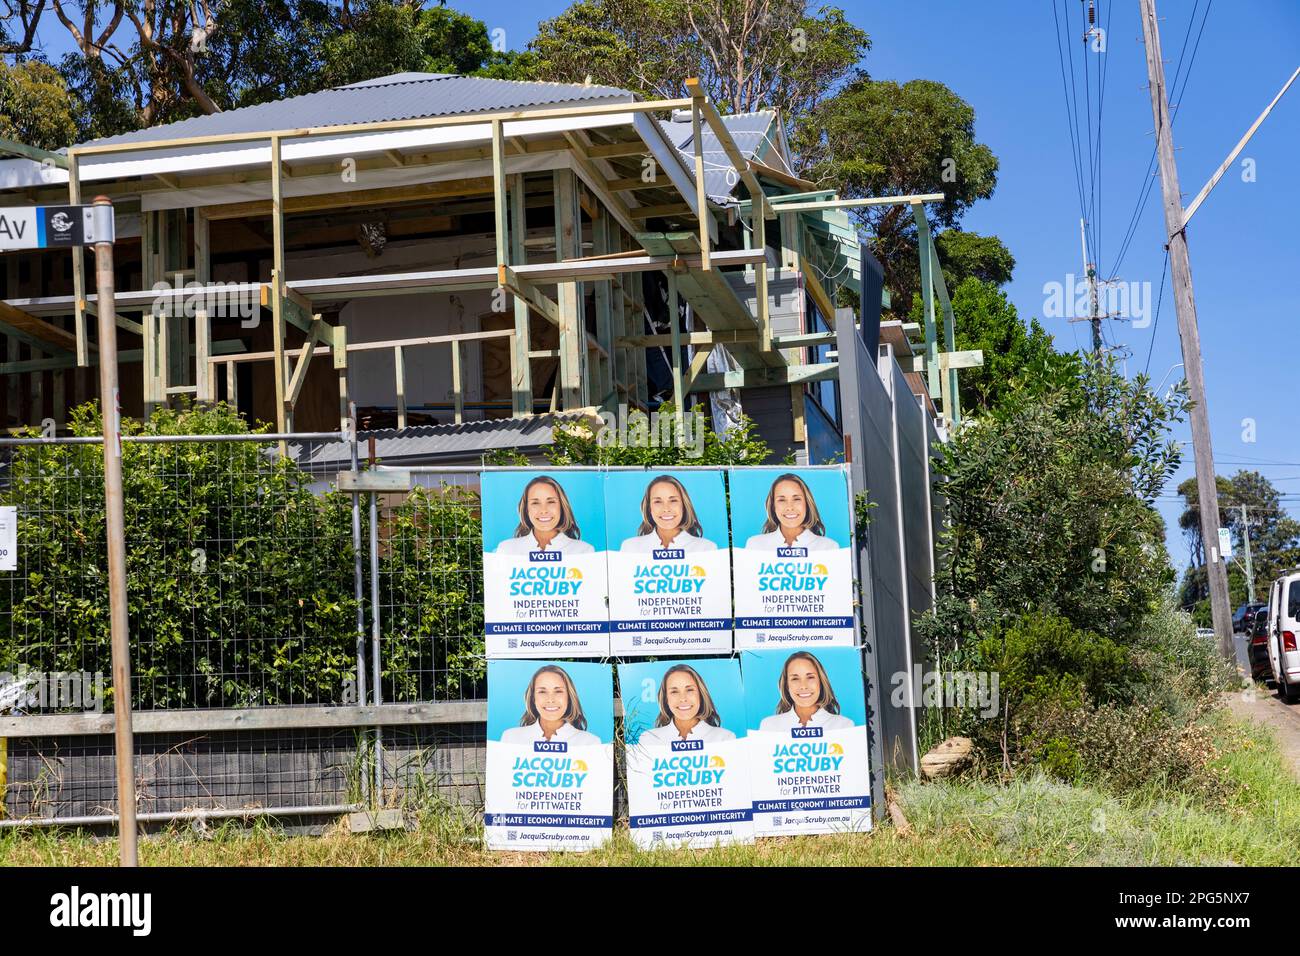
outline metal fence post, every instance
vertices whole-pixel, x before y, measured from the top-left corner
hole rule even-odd
[[[372,702],[376,707],[383,702],[381,680],[382,664],[380,654],[381,616],[380,601],[378,538],[378,510],[377,493],[371,492],[369,498],[369,534],[371,613],[371,666]],[[376,806],[382,799],[383,773],[383,751],[380,726],[374,727],[374,791],[372,795]],[[372,434],[369,441],[369,464],[372,468],[375,463],[375,441]]]
[[[357,704],[364,706],[367,701],[367,683],[365,663],[365,612],[360,507],[360,493],[353,492],[352,497],[352,538],[354,558],[354,593],[356,604],[356,666]],[[349,403],[350,459],[353,472],[359,471],[359,453],[355,403]],[[360,775],[361,800],[368,801],[371,774],[362,771]]]

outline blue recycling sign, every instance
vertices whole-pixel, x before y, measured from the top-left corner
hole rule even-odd
[[[0,251],[83,246],[114,239],[112,207],[99,206],[103,212],[96,216],[96,205],[81,205],[0,207]]]

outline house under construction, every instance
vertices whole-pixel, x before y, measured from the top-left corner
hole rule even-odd
[[[868,201],[911,204],[920,230],[927,319],[922,327],[879,325],[880,281],[840,200],[794,174],[782,124],[772,111],[723,117],[690,82],[691,98],[645,102],[623,90],[603,86],[516,82],[440,74],[400,74],[99,140],[54,155],[13,143],[0,144],[0,204],[57,204],[110,196],[117,214],[116,275],[123,414],[138,416],[177,400],[224,400],[279,431],[334,430],[354,402],[362,430],[452,426],[554,413],[706,403],[719,416],[746,411],[778,453],[825,461],[843,450],[835,340],[837,322],[857,321],[866,340],[888,344],[927,413],[957,422],[955,369],[967,356],[949,356],[953,321],[922,212],[927,195]],[[94,309],[88,258],[57,250],[4,254],[4,302],[0,306],[0,418],[10,430],[51,420],[62,427],[68,409],[94,396]],[[867,304],[861,317],[835,307],[843,287]],[[510,425],[476,427],[485,436]]]

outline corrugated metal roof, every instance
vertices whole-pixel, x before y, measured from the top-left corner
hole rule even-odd
[[[771,111],[759,111],[751,113],[723,115],[723,122],[745,159],[757,159],[779,167],[785,164],[786,157],[779,155],[779,147],[771,141],[769,132],[776,115]],[[706,192],[711,199],[721,202],[730,200],[740,182],[740,178],[711,128],[705,125],[702,130],[702,153],[705,164],[705,180]],[[681,155],[689,170],[693,170],[694,152],[692,123],[687,120],[660,121],[660,126]],[[761,159],[766,145],[772,147],[774,156],[779,156],[779,162]]]
[[[433,425],[357,432],[364,450],[369,437],[375,437],[375,456],[384,464],[412,464],[446,462],[450,460],[472,459],[497,450],[536,449],[553,443],[553,427],[559,424],[590,421],[586,415],[569,413],[536,415],[524,418],[491,419],[460,424]],[[350,446],[339,442],[289,445],[289,456],[304,470],[317,475],[328,475],[350,468]]]
[[[295,97],[189,119],[93,141],[97,144],[127,143],[176,138],[258,132],[305,127],[321,127],[467,114],[599,100],[632,101],[635,97],[628,91],[608,86],[514,81],[436,73],[400,73]]]

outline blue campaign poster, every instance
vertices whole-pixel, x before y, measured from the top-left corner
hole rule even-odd
[[[603,477],[599,472],[542,471],[486,471],[482,477],[485,629],[487,657],[604,657],[609,653]]]
[[[739,663],[734,659],[692,659],[620,664],[619,679],[624,710],[630,833],[638,847],[708,846],[750,842],[754,836],[746,738],[747,723]]]
[[[735,622],[735,644],[738,649],[821,644],[851,646],[856,643],[853,603],[853,570],[847,476],[843,468],[745,468],[728,471],[731,508]]]
[[[746,651],[741,655],[751,773],[755,832],[761,837],[864,830],[871,826],[869,759],[861,652],[857,647],[814,647]]]
[[[605,505],[607,525],[611,654],[622,657],[676,653],[698,654],[729,653],[732,647],[731,580],[726,499],[721,471],[655,470],[610,473],[605,480]]]
[[[487,787],[485,810],[485,829],[488,848],[524,850],[586,850],[600,845],[611,837],[613,820],[613,742],[614,734],[612,666],[598,663],[521,660],[496,660],[488,662]]]

